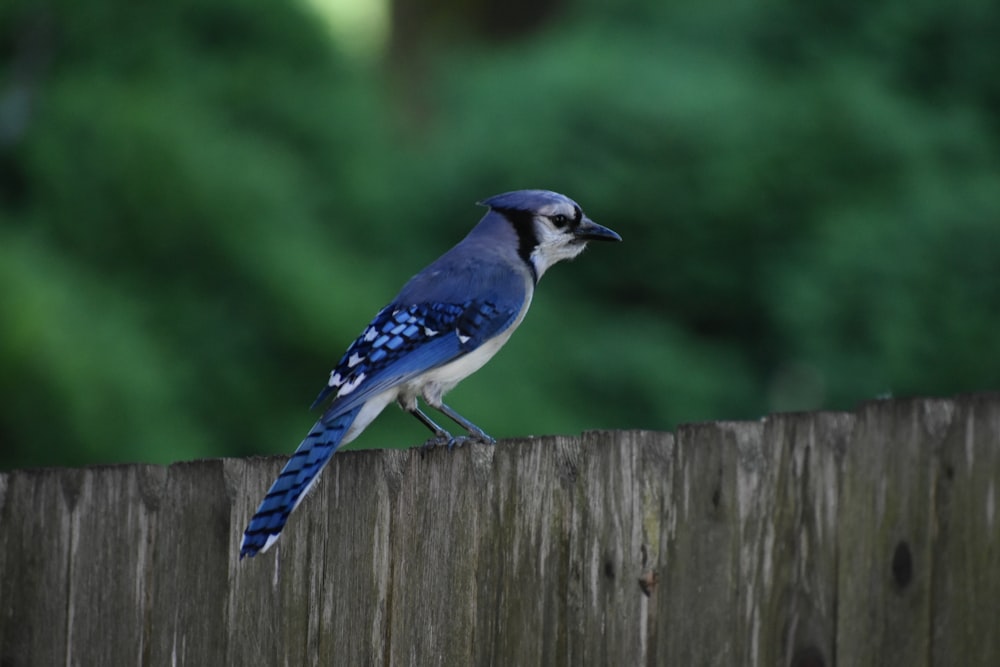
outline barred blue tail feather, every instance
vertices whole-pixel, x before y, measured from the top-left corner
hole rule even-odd
[[[304,498],[326,464],[337,450],[348,430],[363,406],[359,406],[325,423],[321,418],[291,457],[261,503],[245,531],[240,550],[240,558],[266,551],[278,538],[290,514]]]

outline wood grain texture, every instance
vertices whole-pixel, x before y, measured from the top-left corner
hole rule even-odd
[[[632,431],[535,438],[447,450],[369,450],[337,454],[270,553],[239,562],[240,531],[284,461],[283,457],[198,461],[165,467],[145,465],[13,471],[0,474],[0,666],[101,664],[378,665],[1000,665],[1000,548],[997,485],[1000,474],[1000,396],[865,402],[856,413],[781,414],[755,422],[687,424],[675,433]]]

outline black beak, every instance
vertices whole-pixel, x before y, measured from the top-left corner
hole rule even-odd
[[[606,241],[622,241],[621,236],[617,233],[610,229],[594,222],[586,217],[584,217],[574,231],[575,236],[583,240]]]

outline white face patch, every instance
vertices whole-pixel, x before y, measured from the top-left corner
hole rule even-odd
[[[572,220],[576,215],[576,209],[571,202],[563,201],[554,201],[537,209],[537,214],[543,216],[548,217],[558,215],[562,215]]]
[[[533,265],[539,279],[549,267],[560,261],[575,258],[586,248],[586,242],[580,239],[567,229],[555,227],[548,218],[537,215],[534,219],[534,228],[538,243],[530,256]]]

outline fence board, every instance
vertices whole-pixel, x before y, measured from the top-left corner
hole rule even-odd
[[[241,529],[282,464],[283,457],[0,473],[0,665],[180,664],[525,665],[731,665],[1000,664],[1000,543],[996,499],[1000,456],[1000,396],[980,395],[954,398],[873,401],[853,412],[774,415],[758,422],[686,424],[675,434],[640,431],[587,433],[579,437],[546,437],[445,451],[361,451],[338,454],[275,548],[255,559],[237,560]]]
[[[1000,477],[1000,403],[993,397],[980,396],[958,401],[948,434],[944,441],[936,471],[938,478],[933,499],[935,515],[931,592],[932,602],[932,664],[987,665],[1000,663],[1000,559],[1000,517],[997,512]]]
[[[667,513],[671,520],[662,552],[666,557],[654,568],[660,579],[656,589],[657,602],[667,599],[662,612],[661,638],[664,643],[659,664],[694,665],[718,665],[737,664],[740,651],[737,634],[738,570],[737,450],[742,432],[743,441],[755,438],[760,424],[706,423],[681,427],[678,431],[671,503],[673,507]]]
[[[847,451],[842,497],[839,552],[841,575],[839,582],[838,659],[844,664],[903,664],[917,666],[930,664],[931,610],[931,553],[933,522],[933,495],[936,482],[936,454],[949,425],[954,406],[951,401],[917,400],[866,403],[862,405],[852,442]]]
[[[766,419],[760,444],[745,450],[740,459],[740,560],[742,601],[740,635],[749,638],[739,663],[747,665],[811,664],[832,665],[835,652],[837,557],[839,486],[844,452],[855,423],[853,415],[842,413],[803,413]]]
[[[0,537],[3,541],[0,558],[0,620],[0,657],[4,665],[65,664],[70,624],[70,575],[68,563],[71,546],[71,507],[77,495],[82,470],[26,470],[4,475],[0,487],[5,488],[0,527]]]

